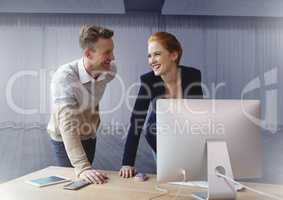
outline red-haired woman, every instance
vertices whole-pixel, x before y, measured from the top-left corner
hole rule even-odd
[[[135,170],[134,166],[138,144],[150,104],[152,104],[153,111],[149,113],[149,117],[146,124],[145,137],[152,150],[156,153],[156,124],[155,101],[159,98],[202,98],[203,94],[201,86],[201,74],[199,70],[190,67],[186,67],[179,64],[182,54],[182,48],[179,42],[174,35],[166,32],[156,32],[149,37],[148,42],[148,61],[152,71],[143,75],[140,77],[141,85],[132,113],[130,121],[130,126],[127,137],[122,163],[122,167],[119,173],[121,177],[128,178],[135,175]]]

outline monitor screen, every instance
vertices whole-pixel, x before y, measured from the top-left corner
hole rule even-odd
[[[156,112],[157,142],[157,182],[182,181],[183,179],[182,169],[186,171],[188,180],[207,180],[207,141],[211,140],[222,141],[226,142],[234,178],[253,178],[260,177],[262,173],[262,150],[261,139],[260,116],[260,102],[257,100],[224,100],[194,99],[159,99],[157,102]]]

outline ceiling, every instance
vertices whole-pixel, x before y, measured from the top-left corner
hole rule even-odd
[[[161,13],[163,5],[165,0],[124,0],[125,11],[128,13],[143,12],[160,13]]]
[[[86,14],[117,14],[140,13],[155,13],[165,15],[195,15],[218,16],[258,16],[279,17],[283,17],[283,0],[23,0],[0,0],[0,13],[55,13]]]

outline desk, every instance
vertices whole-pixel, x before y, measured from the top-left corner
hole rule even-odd
[[[13,180],[0,185],[0,199],[3,200],[90,200],[94,199],[103,200],[146,200],[163,193],[155,189],[156,180],[155,175],[150,175],[149,181],[143,182],[136,182],[133,178],[127,179],[120,178],[117,172],[109,171],[105,171],[110,178],[108,184],[98,185],[92,184],[80,190],[76,191],[63,190],[63,187],[66,183],[40,188],[25,183],[25,181],[52,175],[58,175],[73,179],[74,177],[74,173],[72,168],[53,167],[49,167],[44,169]],[[164,184],[160,186],[169,190],[171,193],[155,199],[160,200],[167,200],[171,199],[180,200],[188,200],[192,199],[191,194],[192,192],[201,191],[201,189],[194,187],[177,186],[175,185]],[[263,184],[249,183],[248,185],[259,190],[273,194],[283,198],[283,186]],[[252,200],[267,199],[267,198],[259,196],[253,193],[245,191],[245,192],[238,192],[238,200]],[[178,197],[174,198],[178,192],[179,192]]]

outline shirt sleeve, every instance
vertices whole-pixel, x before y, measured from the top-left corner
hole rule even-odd
[[[75,169],[76,176],[79,176],[84,170],[92,168],[88,160],[85,152],[81,142],[80,133],[80,125],[82,122],[82,118],[76,97],[75,93],[77,88],[76,86],[77,80],[70,75],[64,75],[60,74],[60,76],[56,75],[53,78],[51,82],[51,90],[53,105],[56,111],[56,116],[58,123],[58,127],[68,156],[71,163]]]
[[[75,105],[60,105],[58,109],[58,121],[60,133],[61,133],[64,144],[66,151],[71,163],[75,169],[75,172],[78,177],[84,170],[92,168],[82,145],[80,135],[80,126],[82,122],[81,113],[80,115],[79,108]]]

